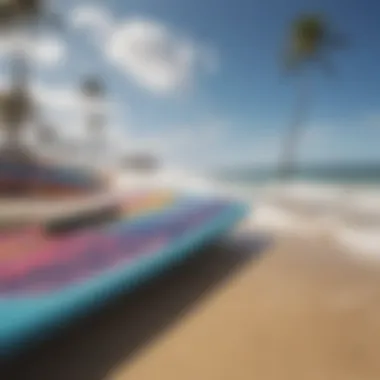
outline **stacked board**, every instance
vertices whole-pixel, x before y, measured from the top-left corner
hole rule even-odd
[[[3,232],[0,236],[0,355],[10,354],[25,346],[34,342],[81,313],[88,313],[91,309],[100,305],[119,292],[131,291],[139,284],[160,273],[172,265],[183,260],[198,247],[232,228],[245,215],[245,206],[229,200],[210,199],[155,192],[126,198],[121,206],[122,212],[119,219],[101,226],[84,228],[67,234],[48,235],[40,226],[29,227],[17,232]]]
[[[6,189],[19,187],[31,193],[42,196],[52,196],[75,195],[86,194],[100,189],[104,185],[99,177],[92,173],[79,169],[67,167],[60,167],[53,165],[40,163],[0,162],[0,192],[4,192]]]

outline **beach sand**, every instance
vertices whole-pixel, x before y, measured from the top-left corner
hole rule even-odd
[[[361,261],[339,249],[328,238],[282,238],[272,243],[256,234],[246,230],[244,237],[215,245],[197,254],[193,259],[132,295],[120,298],[107,308],[67,329],[58,337],[4,367],[4,379],[47,379],[93,380],[198,379],[231,379],[290,380],[321,379],[325,380],[380,379],[380,364],[378,357],[380,350],[380,264]]]
[[[259,264],[251,263],[240,273],[220,288],[163,337],[141,352],[134,362],[119,366],[106,378],[115,380],[134,379],[233,379],[325,379],[380,379],[380,364],[378,357],[380,346],[380,268],[351,260],[327,241],[301,241],[297,239],[283,242],[266,254]]]

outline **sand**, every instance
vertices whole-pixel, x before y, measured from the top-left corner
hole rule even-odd
[[[106,377],[110,380],[181,379],[258,379],[263,380],[296,379],[345,379],[380,379],[380,364],[378,357],[380,350],[380,267],[351,260],[327,241],[303,241],[294,239],[277,245],[259,264],[253,262],[195,309],[169,332],[141,352],[132,363],[121,364]]]
[[[380,379],[380,264],[360,261],[340,250],[328,238],[281,238],[271,244],[270,240],[248,231],[244,238],[222,243],[198,253],[196,257],[175,270],[132,295],[123,297],[109,307],[68,329],[59,337],[9,364],[0,378],[9,379],[131,380],[160,379],[170,380],[217,379],[303,380],[308,379],[361,380]]]

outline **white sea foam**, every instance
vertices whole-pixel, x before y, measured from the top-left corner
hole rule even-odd
[[[256,199],[253,219],[254,225],[286,233],[309,234],[328,234],[332,237],[349,252],[353,252],[362,256],[380,259],[380,188],[368,187],[347,187],[340,185],[316,185],[302,183],[304,184],[288,185],[283,188],[269,189],[267,195],[262,194],[261,199]]]
[[[248,222],[251,227],[287,234],[327,234],[335,239],[346,250],[364,257],[380,259],[380,186],[366,186],[335,184],[324,184],[309,182],[300,182],[283,185],[275,184],[264,186],[251,186],[251,197],[249,197],[249,190],[246,184],[241,192],[246,200],[251,200],[253,206],[251,215]]]
[[[380,227],[370,228],[366,228],[345,226],[341,226],[336,232],[336,237],[338,242],[339,242],[347,248],[349,252],[356,254],[359,253],[363,257],[372,258],[376,258],[380,259]]]

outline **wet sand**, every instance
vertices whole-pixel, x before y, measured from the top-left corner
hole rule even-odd
[[[200,252],[190,261],[130,296],[121,297],[105,309],[66,329],[57,337],[3,367],[0,379],[46,379],[95,380],[196,379],[303,380],[308,379],[361,380],[380,379],[380,264],[359,261],[341,251],[326,239],[316,238],[302,240],[298,238],[282,239],[269,247],[267,240],[249,232],[249,240],[219,244]]]

